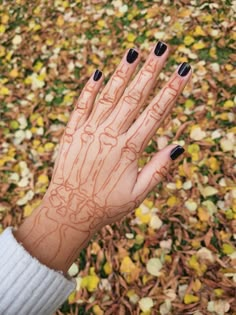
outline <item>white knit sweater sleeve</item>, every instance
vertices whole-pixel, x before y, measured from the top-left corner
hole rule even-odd
[[[30,255],[21,244],[17,242],[12,232],[13,227],[7,227],[0,235],[0,315],[51,315],[64,303],[67,298],[76,288],[76,281],[68,276],[68,280],[61,272],[53,270],[42,264],[35,258]]]

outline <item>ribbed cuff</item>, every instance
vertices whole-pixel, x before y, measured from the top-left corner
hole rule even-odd
[[[4,230],[0,236],[0,315],[51,315],[61,306],[68,297],[76,288],[76,282],[74,278],[69,280],[60,273],[40,263],[36,258],[31,256],[20,243],[17,242],[12,233],[13,227],[9,227]]]

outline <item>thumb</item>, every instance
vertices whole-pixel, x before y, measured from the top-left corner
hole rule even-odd
[[[169,171],[170,166],[177,157],[185,151],[184,148],[178,145],[171,144],[167,146],[154,155],[150,162],[147,163],[139,173],[137,179],[136,183],[133,189],[133,193],[135,197],[139,200],[144,200],[149,192],[166,176]]]

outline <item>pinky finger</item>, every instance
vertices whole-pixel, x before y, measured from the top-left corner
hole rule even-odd
[[[103,81],[103,75],[101,71],[97,70],[96,70],[90,78],[83,89],[76,103],[75,108],[70,117],[70,119],[68,123],[66,128],[67,133],[72,135],[76,130],[82,126],[89,116],[92,110],[93,105],[99,90]]]
[[[96,70],[90,78],[83,89],[81,94],[77,102],[75,108],[70,117],[69,121],[66,126],[64,133],[62,137],[58,155],[58,159],[56,161],[54,169],[53,180],[55,183],[59,184],[63,183],[64,179],[64,167],[67,157],[73,138],[73,136],[77,129],[84,124],[88,117],[92,109],[95,99],[103,81],[101,77],[102,77],[102,71]]]

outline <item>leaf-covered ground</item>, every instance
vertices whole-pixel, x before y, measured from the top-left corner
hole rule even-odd
[[[167,42],[171,47],[172,52],[161,75],[156,89],[150,96],[150,100],[182,61],[189,62],[193,69],[193,78],[178,101],[171,115],[153,138],[140,160],[140,168],[147,162],[155,152],[173,141],[185,147],[184,157],[178,163],[174,163],[169,176],[147,198],[140,207],[119,223],[104,228],[90,243],[70,269],[78,284],[77,289],[56,314],[146,314],[183,314],[206,315],[236,314],[236,177],[235,76],[235,50],[236,29],[234,25],[236,2],[228,0],[208,1],[199,0],[127,1],[117,0],[113,1],[51,0],[46,1],[0,0],[0,7],[0,166],[0,232],[10,225],[19,225],[39,203],[48,186],[58,148],[58,143],[75,101],[85,83],[96,68],[103,71],[107,82],[127,48],[140,47],[143,63],[152,47],[159,39]]]

